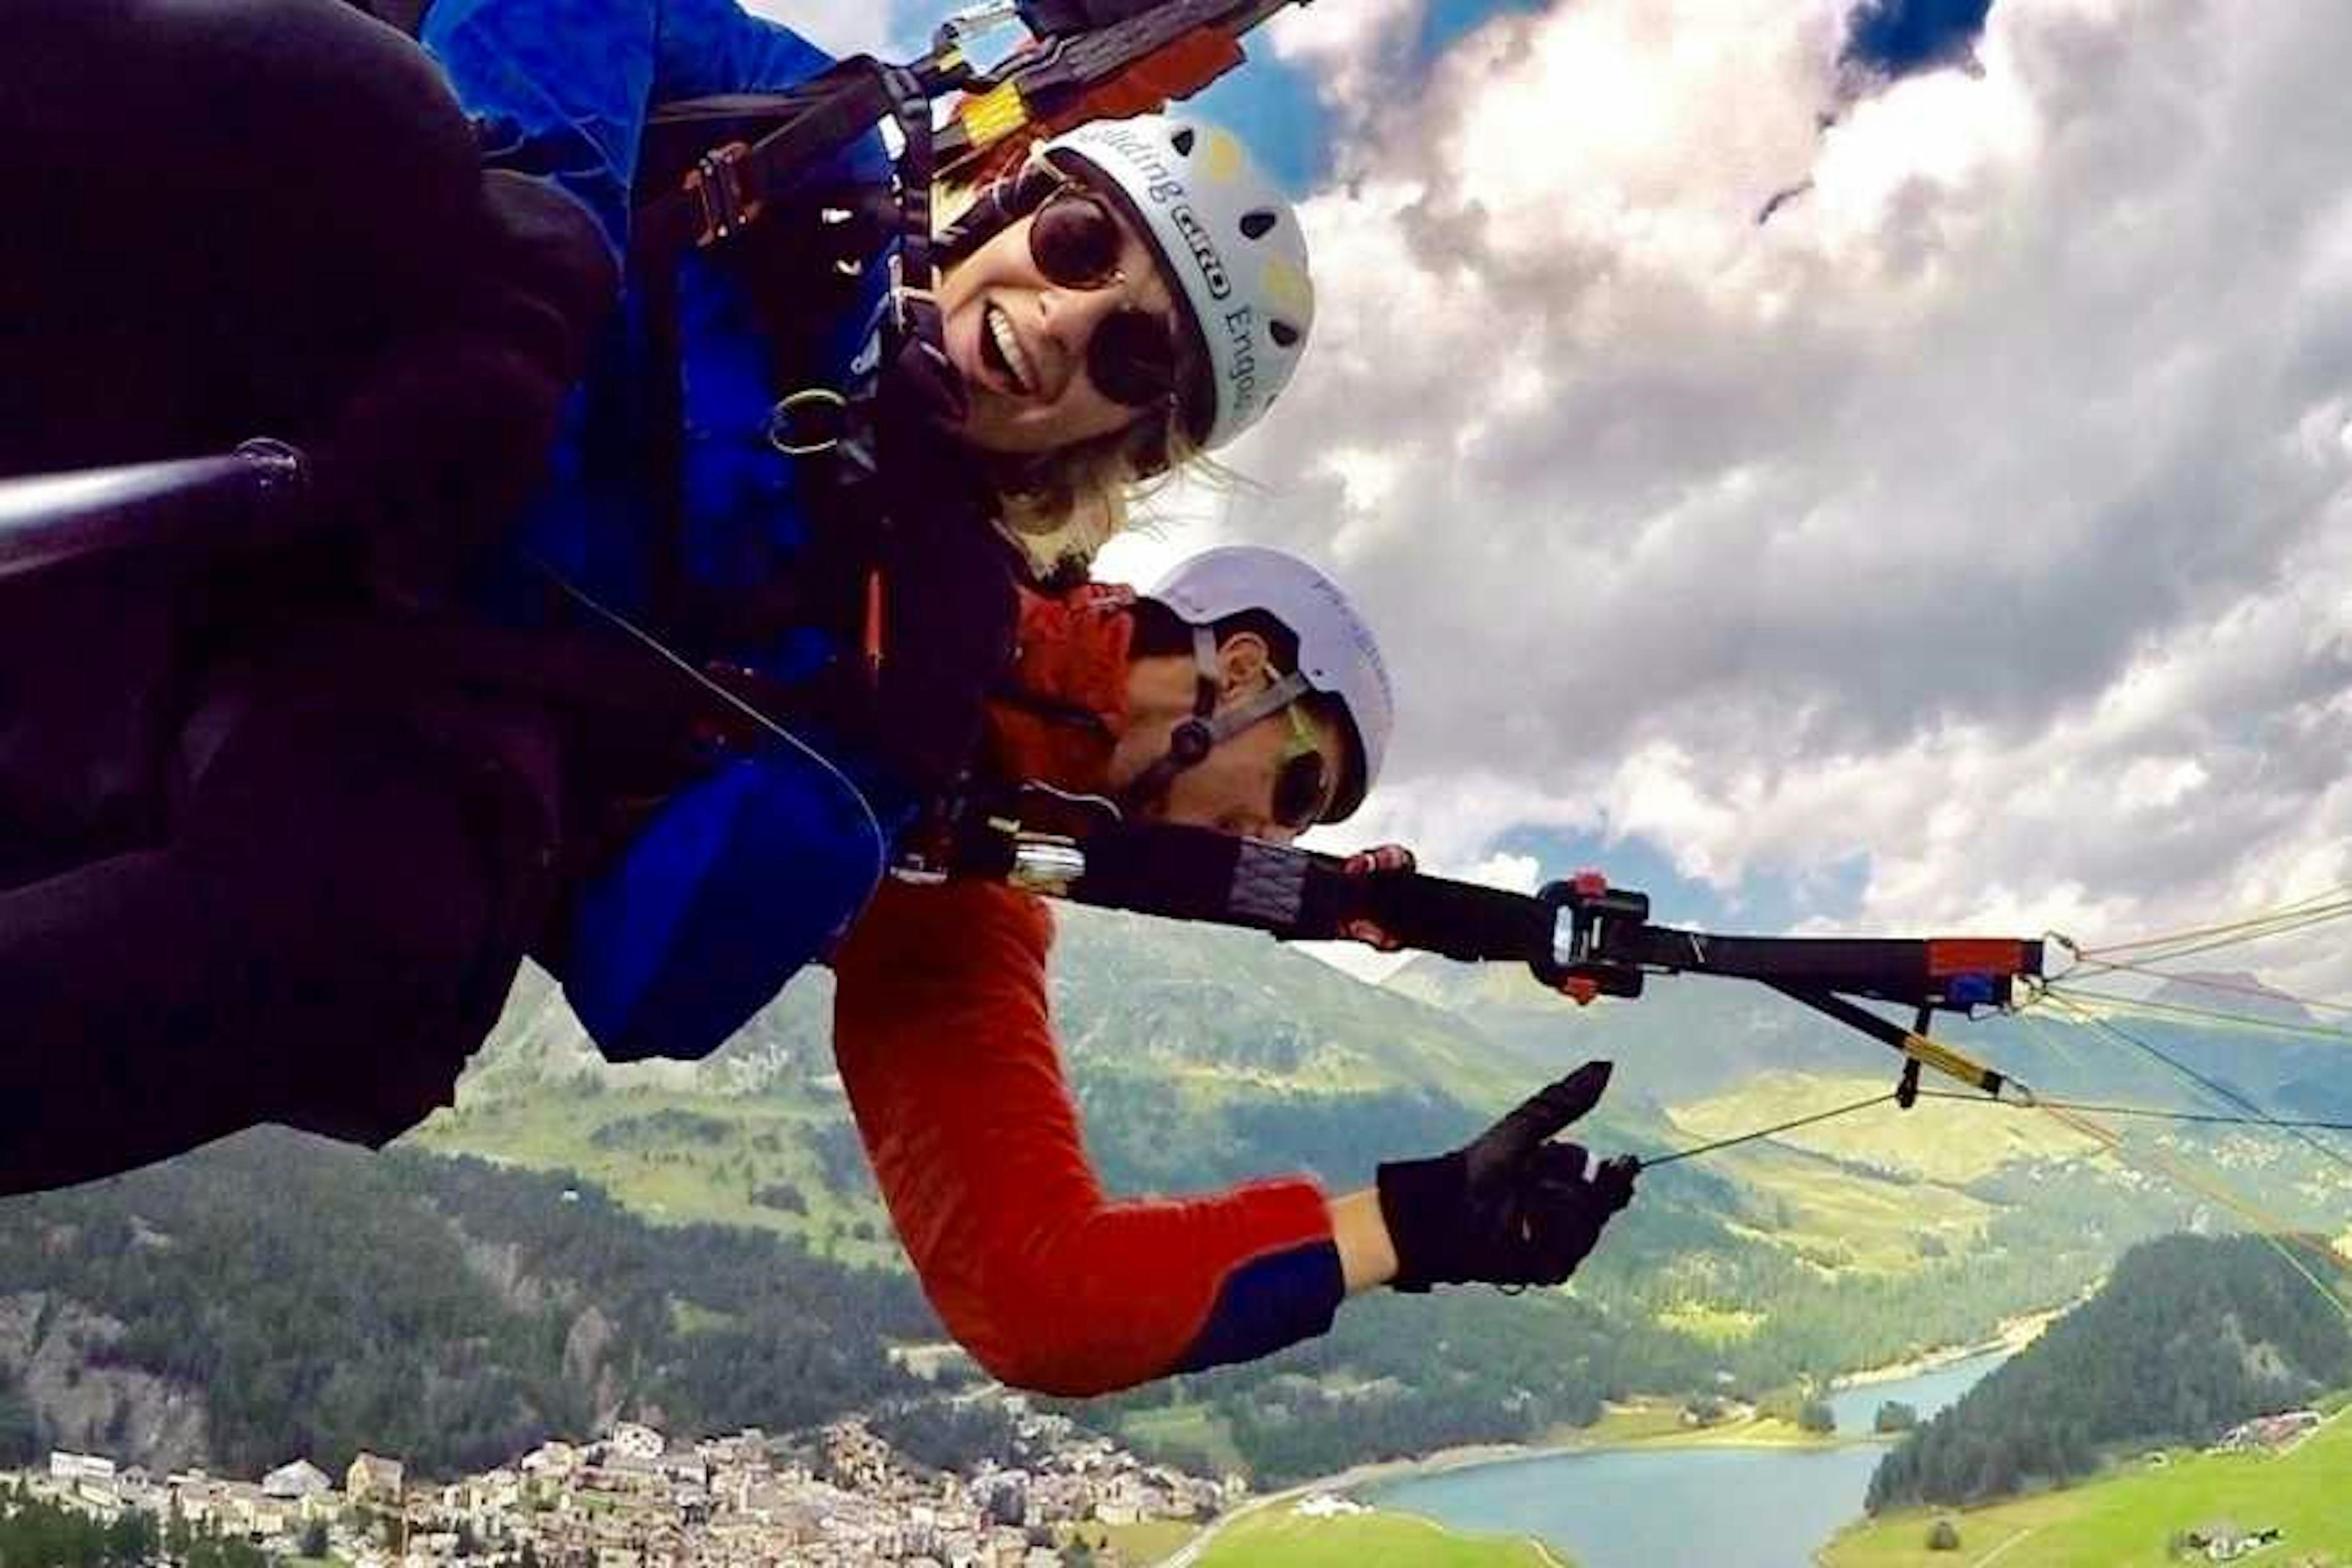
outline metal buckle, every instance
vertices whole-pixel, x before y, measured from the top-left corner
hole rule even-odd
[[[848,433],[848,398],[832,388],[814,387],[793,392],[772,407],[765,434],[772,447],[790,457],[814,456],[839,447]],[[831,411],[827,418],[831,429],[808,430],[804,423],[812,418],[808,411],[820,408]]]
[[[758,216],[764,204],[747,184],[745,163],[751,150],[748,144],[737,140],[705,153],[684,177],[683,189],[695,199],[700,213],[700,226],[694,242],[698,247],[705,247],[739,231]]]

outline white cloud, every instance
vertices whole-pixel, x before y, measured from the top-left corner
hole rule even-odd
[[[890,47],[906,29],[894,26],[894,20],[904,20],[898,14],[923,9],[920,5],[886,4],[845,6],[829,0],[741,0],[745,9],[754,15],[789,26],[836,58],[868,51],[892,58],[904,51]]]
[[[1580,0],[1486,25],[1420,78],[1396,63],[1418,9],[1397,4],[1283,48],[1316,61],[1350,136],[1335,182],[1309,203],[1321,318],[1303,372],[1240,458],[1268,491],[1237,499],[1225,528],[1330,560],[1385,632],[1402,700],[1391,781],[1368,806],[1361,834],[1427,843],[1441,864],[1474,868],[1516,825],[1641,833],[1718,886],[1867,857],[1860,925],[2069,927],[2090,941],[2196,921],[2352,879],[2352,184],[2343,149],[2352,145],[2352,11],[2329,2],[2001,0],[1978,51],[1982,68],[1911,78],[1839,112],[1837,0]],[[2352,943],[2310,941],[2248,955],[2306,987],[2352,994]],[[1768,199],[1803,187],[1759,226]]]
[[[1542,865],[1535,856],[1505,852],[1493,855],[1468,869],[1467,879],[1523,893],[1534,893],[1544,879]]]
[[[1350,4],[1293,5],[1276,15],[1265,30],[1274,52],[1286,61],[1317,74],[1338,100],[1353,104],[1370,96],[1379,83],[1402,67],[1412,37],[1425,12],[1425,0],[1350,0]]]

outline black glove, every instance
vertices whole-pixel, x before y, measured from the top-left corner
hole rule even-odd
[[[1611,1062],[1590,1062],[1528,1099],[1465,1148],[1435,1158],[1381,1164],[1376,1176],[1381,1210],[1400,1264],[1393,1288],[1419,1293],[1438,1283],[1558,1284],[1567,1279],[1595,1244],[1608,1218],[1631,1202],[1638,1161],[1627,1156],[1601,1163],[1587,1176],[1587,1152],[1578,1143],[1547,1142],[1596,1105],[1611,1076]]]

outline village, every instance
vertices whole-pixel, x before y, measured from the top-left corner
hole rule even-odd
[[[45,1469],[0,1473],[0,1493],[13,1489],[110,1522],[134,1511],[253,1545],[272,1558],[337,1558],[355,1568],[434,1568],[459,1563],[498,1568],[1121,1568],[1125,1561],[1104,1530],[1156,1520],[1202,1521],[1235,1504],[1246,1491],[1238,1477],[1214,1482],[1150,1463],[1057,1415],[1034,1411],[1021,1395],[988,1391],[1011,1419],[1024,1462],[1017,1468],[982,1459],[963,1476],[926,1470],[853,1418],[781,1442],[756,1429],[689,1443],[673,1442],[650,1426],[622,1421],[592,1443],[545,1442],[509,1465],[449,1483],[422,1483],[394,1459],[362,1452],[337,1482],[306,1458],[294,1458],[255,1482],[188,1470],[156,1479],[99,1456],[55,1451]]]

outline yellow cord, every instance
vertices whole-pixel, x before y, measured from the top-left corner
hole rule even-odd
[[[2352,1043],[2352,1030],[2313,1024],[2296,1024],[2150,1000],[2127,997],[2066,985],[2053,987],[2042,994],[2056,1001],[2071,1001],[2078,1005],[2086,1002],[2116,1011],[2147,1015],[2161,1018],[2186,1018],[2206,1021],[2242,1029]]]
[[[2206,951],[2227,942],[2205,942],[2208,938],[2226,938],[2233,942],[2272,933],[2262,929],[2284,922],[2282,930],[2352,914],[2352,884],[2346,884],[2262,913],[2221,924],[2191,928],[2095,948],[2084,948],[2069,942],[2085,959],[2158,947],[2171,947],[2183,942],[2206,943],[2185,951]],[[2184,955],[2169,952],[2166,958]]]

